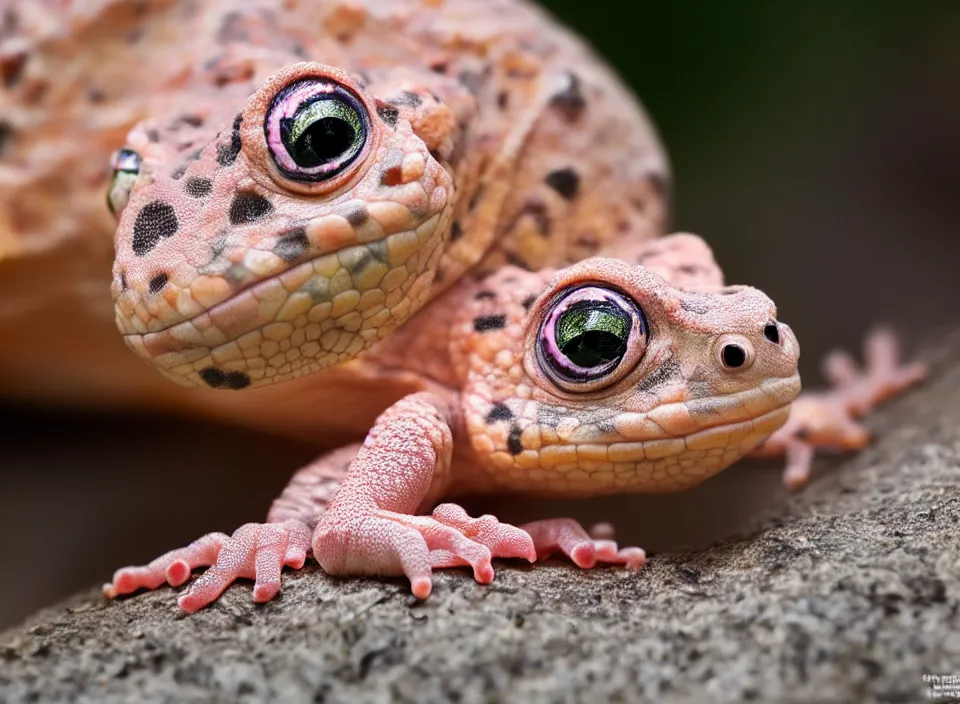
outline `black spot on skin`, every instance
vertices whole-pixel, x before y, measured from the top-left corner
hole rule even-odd
[[[475,318],[473,322],[475,332],[483,332],[505,328],[506,322],[506,315],[494,315],[492,316],[483,316]]]
[[[475,296],[475,300],[487,300],[494,299],[497,295],[490,291],[479,291]]]
[[[196,128],[201,126],[205,123],[202,117],[195,115],[183,115],[176,119],[175,121],[171,126],[171,130],[175,130],[184,125]]]
[[[126,41],[131,44],[135,44],[139,42],[144,35],[144,28],[137,27],[129,31],[125,36]]]
[[[580,180],[579,174],[573,169],[568,167],[550,172],[545,179],[546,184],[555,190],[566,200],[571,200],[575,198],[579,190]]]
[[[151,279],[150,280],[150,293],[160,293],[167,284],[167,274],[158,274]]]
[[[508,421],[513,419],[514,415],[506,405],[500,402],[494,402],[484,421],[488,424],[500,421]]]
[[[580,79],[575,73],[571,72],[567,75],[569,79],[566,87],[551,98],[550,105],[566,120],[570,122],[574,121],[586,110],[587,100],[583,94]]]
[[[463,232],[462,227],[459,221],[455,219],[451,225],[450,240],[455,241],[462,237]]]
[[[303,255],[309,245],[309,241],[304,228],[297,228],[281,235],[273,249],[274,253],[286,261],[294,261]]]
[[[684,264],[677,267],[677,272],[684,273],[690,275],[694,275],[698,273],[701,273],[706,270],[701,266],[688,264]]]
[[[537,201],[528,201],[517,216],[520,217],[527,215],[531,216],[534,220],[539,234],[544,237],[549,237],[551,230],[551,223],[544,203]]]
[[[497,104],[499,109],[504,110],[508,107],[509,103],[509,92],[504,90],[499,92],[497,98]]]
[[[666,195],[668,190],[668,183],[666,178],[663,174],[655,173],[650,173],[647,177],[658,193],[662,197]]]
[[[536,295],[531,294],[523,300],[522,304],[525,309],[529,311],[531,307],[536,300]]]
[[[2,157],[9,153],[12,145],[14,132],[10,123],[6,121],[0,120],[0,157]]]
[[[91,87],[87,91],[87,97],[88,101],[94,104],[99,104],[105,102],[107,97],[105,92],[99,88]]]
[[[252,192],[241,192],[236,195],[230,207],[229,218],[231,224],[236,225],[244,224],[258,220],[269,214],[273,209],[272,204],[264,197]]]
[[[154,128],[151,128],[146,131],[146,135],[148,140],[153,143],[158,143],[160,140],[160,135],[158,130]]]
[[[174,208],[169,204],[159,201],[153,201],[142,208],[138,214],[134,226],[132,248],[136,256],[143,256],[152,250],[158,243],[161,237],[168,238],[176,234],[179,225]]]
[[[28,57],[27,53],[22,51],[3,58],[0,62],[0,74],[2,74],[3,83],[6,88],[12,88],[22,79]]]
[[[212,388],[223,388],[239,390],[245,388],[251,384],[250,378],[245,373],[238,371],[224,371],[214,367],[207,367],[199,372],[200,377]]]
[[[378,105],[376,109],[379,117],[385,124],[392,128],[396,126],[399,116],[399,112],[396,108],[383,105]]]
[[[516,424],[511,428],[507,443],[508,450],[513,455],[518,455],[524,450],[521,441],[521,429]]]
[[[654,391],[668,384],[682,379],[682,372],[680,364],[677,359],[671,356],[664,361],[637,384],[637,389],[642,392],[649,392]]]
[[[422,98],[416,94],[408,91],[404,91],[396,96],[388,100],[391,105],[416,108],[422,105]]]
[[[184,189],[189,196],[196,198],[203,198],[210,194],[212,190],[212,183],[209,179],[200,177],[191,177],[185,182]]]
[[[218,145],[216,158],[219,165],[223,167],[228,167],[234,163],[241,150],[242,146],[240,132],[243,116],[241,112],[235,118],[232,128],[231,137],[231,141],[229,145]]]
[[[587,233],[578,237],[575,242],[576,245],[580,246],[592,251],[596,251],[599,246],[599,239],[594,233]]]
[[[174,180],[178,180],[183,177],[188,168],[188,164],[183,164],[177,168],[173,173],[172,171],[171,178]]]
[[[505,256],[507,263],[509,264],[528,271],[533,270],[529,263],[524,260],[517,254],[513,252],[507,252]]]
[[[369,213],[365,205],[361,204],[355,204],[344,210],[342,214],[345,219],[353,226],[361,226],[369,219]]]

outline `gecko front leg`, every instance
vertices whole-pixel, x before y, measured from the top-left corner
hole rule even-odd
[[[219,532],[207,534],[186,547],[169,551],[145,565],[125,567],[116,571],[111,582],[104,585],[103,592],[110,599],[142,589],[155,589],[166,583],[175,587],[185,584],[196,568],[209,567],[178,599],[179,606],[187,612],[193,612],[215,601],[230,584],[241,578],[254,579],[253,601],[268,602],[280,591],[283,567],[298,569],[304,565],[310,548],[311,533],[318,517],[332,498],[359,448],[359,443],[333,451],[298,471],[271,507],[265,523],[247,523],[229,536]]]
[[[382,414],[366,439],[337,494],[320,519],[312,539],[313,554],[325,572],[335,575],[407,575],[414,595],[425,599],[432,590],[431,573],[434,568],[470,565],[478,582],[487,583],[493,580],[492,557],[537,559],[531,536],[516,527],[501,523],[491,516],[470,519],[459,505],[441,504],[429,516],[415,515],[419,508],[444,492],[448,485],[453,438],[450,426],[454,410],[434,394],[420,393],[406,397]]]
[[[860,449],[870,441],[870,434],[857,420],[882,402],[924,379],[927,374],[927,367],[920,362],[902,363],[900,348],[895,334],[887,328],[879,328],[867,336],[864,345],[865,366],[861,369],[851,355],[843,351],[833,352],[824,359],[823,372],[832,386],[826,391],[804,393],[795,401],[788,421],[754,453],[759,457],[786,456],[787,462],[783,477],[786,485],[792,489],[799,489],[808,482],[815,450],[821,448],[844,451]]]

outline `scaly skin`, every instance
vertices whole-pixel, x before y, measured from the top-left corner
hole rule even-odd
[[[572,262],[600,251],[614,253],[661,233],[666,163],[642,110],[580,43],[525,2],[462,0],[434,4],[406,1],[347,3],[332,1],[287,3],[282,14],[265,1],[239,11],[235,3],[211,3],[195,16],[202,53],[196,65],[206,81],[131,131],[109,196],[119,220],[112,288],[119,326],[130,348],[183,385],[234,389],[285,381],[350,360],[382,339],[469,270],[492,271],[507,262],[533,269]],[[318,95],[336,94],[361,116],[351,135],[362,145],[356,154],[330,135],[312,137],[333,164],[345,153],[342,170],[320,180],[299,163],[295,146],[282,140],[281,118],[294,121]]]
[[[169,177],[198,150],[212,143],[231,145],[233,120],[270,76],[303,60],[338,67],[362,82],[370,100],[401,102],[398,133],[413,131],[425,145],[437,136],[405,95],[408,90],[436,107],[424,88],[436,94],[457,120],[452,144],[436,152],[453,185],[449,217],[423,245],[442,251],[429,286],[431,297],[471,266],[488,273],[508,262],[536,268],[576,261],[629,238],[640,242],[664,231],[669,173],[665,155],[643,111],[622,84],[584,44],[537,7],[522,0],[252,0],[99,0],[92,2],[39,0],[8,3],[0,17],[0,299],[13,302],[0,310],[0,382],[6,394],[47,401],[192,413],[314,439],[318,429],[344,432],[366,426],[396,393],[350,412],[304,419],[305,408],[316,414],[316,404],[290,402],[331,388],[331,379],[255,394],[190,394],[163,379],[123,348],[107,289],[116,224],[103,203],[110,179],[110,154],[125,141],[154,137],[144,169],[157,176],[157,195],[173,201],[179,233],[139,259],[125,251],[129,289],[121,307],[155,330],[181,305],[188,318],[252,282],[230,277],[279,267],[271,252],[291,211],[307,222],[327,212],[340,216],[332,197],[305,197],[256,180],[259,161],[247,159],[248,144],[231,169],[218,168],[205,153],[191,166],[199,177],[215,176],[216,189],[205,199],[189,195]],[[228,219],[230,202],[247,178],[273,204],[272,214],[231,234]],[[289,263],[287,274],[313,256],[338,249],[329,232],[319,227],[305,259]],[[375,245],[373,268],[348,286],[359,294],[380,272]],[[346,319],[332,347],[353,345],[353,318]],[[414,294],[407,310],[393,308],[384,329],[415,309]],[[70,364],[63,364],[61,340],[75,340]],[[294,236],[280,250],[291,257],[303,240]],[[382,153],[364,163],[389,167],[391,154]],[[257,352],[268,364],[277,354],[269,343]],[[399,205],[410,208],[420,201],[399,193]],[[294,339],[272,340],[289,353]],[[212,256],[222,234],[230,246]],[[409,211],[417,224],[430,214]],[[377,229],[372,217],[360,238]],[[291,367],[273,377],[300,373]],[[424,170],[436,172],[432,156]],[[431,258],[424,252],[415,269]],[[357,376],[343,382],[355,389]]]
[[[493,557],[535,560],[560,552],[585,569],[602,562],[640,568],[646,559],[641,548],[617,546],[606,526],[588,532],[574,520],[561,518],[512,527],[491,516],[471,518],[457,504],[436,502],[465,494],[519,492],[533,496],[586,497],[622,492],[679,491],[700,483],[749,453],[781,454],[794,446],[811,450],[816,445],[857,446],[861,439],[844,432],[850,418],[917,380],[923,371],[915,365],[901,368],[889,340],[876,339],[866,375],[844,362],[835,391],[804,398],[804,413],[787,421],[799,392],[799,344],[788,326],[778,321],[772,300],[754,288],[725,285],[708,247],[696,236],[681,234],[657,240],[632,252],[644,265],[597,257],[558,271],[531,272],[508,266],[479,283],[464,280],[388,337],[366,359],[385,379],[400,372],[419,379],[419,385],[379,416],[363,444],[342,448],[299,471],[273,506],[265,524],[246,524],[230,537],[218,532],[143,566],[120,569],[103,591],[111,597],[168,583],[182,585],[195,567],[212,566],[178,600],[183,610],[194,611],[215,600],[237,577],[255,578],[254,600],[266,601],[278,593],[282,567],[301,567],[309,551],[330,574],[405,574],[418,599],[430,595],[432,569],[468,565],[482,584],[493,580]],[[797,481],[797,453],[793,453],[787,478]]]

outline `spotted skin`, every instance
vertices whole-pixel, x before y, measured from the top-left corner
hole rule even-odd
[[[639,105],[587,47],[535,7],[519,0],[453,0],[443,3],[317,0],[301,3],[258,2],[244,8],[223,0],[193,11],[168,9],[197,32],[198,67],[181,94],[132,128],[124,146],[143,159],[138,179],[119,201],[112,289],[118,326],[131,350],[183,386],[207,386],[208,369],[244,374],[252,388],[294,379],[353,359],[382,340],[461,277],[484,275],[507,264],[533,269],[565,264],[602,251],[611,253],[661,234],[667,214],[660,186],[670,174],[656,135]],[[330,181],[298,181],[269,126],[276,107],[303,81],[322,81],[351,95],[363,114],[365,142],[358,157]],[[152,285],[161,274],[167,278],[164,287]],[[158,10],[156,23],[171,21]]]
[[[788,455],[787,482],[797,486],[816,446],[860,448],[866,435],[851,419],[923,377],[921,365],[901,365],[889,335],[870,340],[866,372],[860,372],[848,357],[835,358],[830,364],[836,387],[828,392],[800,396],[799,345],[790,327],[778,320],[773,301],[755,288],[726,286],[708,246],[694,235],[677,233],[635,250],[651,266],[595,257],[565,269],[534,272],[507,266],[477,283],[466,278],[393,333],[367,357],[382,380],[405,374],[420,382],[377,418],[363,443],[342,448],[301,469],[271,508],[266,524],[245,524],[231,538],[217,532],[142,567],[121,568],[103,591],[111,597],[164,584],[181,585],[192,568],[213,566],[178,599],[183,610],[193,611],[215,600],[235,578],[255,577],[254,600],[261,601],[277,594],[281,568],[302,566],[306,545],[324,570],[335,575],[406,575],[416,598],[429,597],[433,569],[466,565],[480,584],[494,580],[493,558],[518,558],[533,562],[559,552],[583,569],[609,563],[636,570],[646,562],[642,548],[618,546],[606,524],[588,531],[569,517],[511,526],[489,515],[473,518],[451,500],[465,494],[520,493],[531,496],[583,497],[630,492],[673,492],[695,486],[746,455]],[[637,318],[615,366],[601,378],[559,381],[544,352],[551,316],[585,287],[628,298]],[[732,345],[742,353],[732,366],[724,351]]]

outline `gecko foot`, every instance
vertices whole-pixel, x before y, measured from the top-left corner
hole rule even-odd
[[[828,391],[803,393],[794,403],[789,420],[756,453],[761,456],[786,455],[787,463],[784,473],[784,482],[790,489],[798,489],[808,482],[815,448],[825,448],[842,451],[861,449],[869,442],[870,436],[867,430],[856,420],[887,399],[924,379],[927,373],[927,367],[920,362],[902,363],[900,349],[896,335],[889,328],[879,328],[869,334],[864,343],[865,365],[860,369],[852,356],[842,351],[833,352],[824,359],[823,370],[832,387]]]
[[[630,569],[639,569],[644,565],[646,557],[644,551],[637,547],[619,548],[613,537],[612,527],[607,524],[599,524],[593,527],[589,533],[575,519],[559,518],[538,521],[525,524],[520,527],[532,537],[537,553],[537,559],[543,559],[558,552],[567,556],[578,566],[585,569],[592,568],[599,563],[623,565]]]
[[[298,569],[304,565],[310,544],[310,530],[306,524],[292,519],[282,523],[246,524],[229,536],[222,533],[209,533],[186,547],[168,552],[144,566],[122,568],[115,573],[112,582],[103,586],[104,594],[110,599],[142,588],[155,589],[166,582],[175,587],[187,582],[196,567],[211,567],[177,600],[180,607],[190,614],[216,600],[228,586],[238,578],[255,578],[253,596],[254,602],[266,602],[273,598],[280,589],[282,567],[287,566]]]
[[[472,519],[461,506],[447,503],[437,506],[430,516],[415,516],[379,509],[370,511],[328,510],[321,518],[313,537],[313,555],[327,573],[337,575],[354,575],[358,574],[387,575],[404,574],[409,579],[414,596],[425,600],[432,591],[431,569],[461,566],[471,566],[477,583],[488,584],[494,579],[491,558],[522,558],[535,562],[536,554],[531,537],[519,528],[499,522],[492,514]]]

